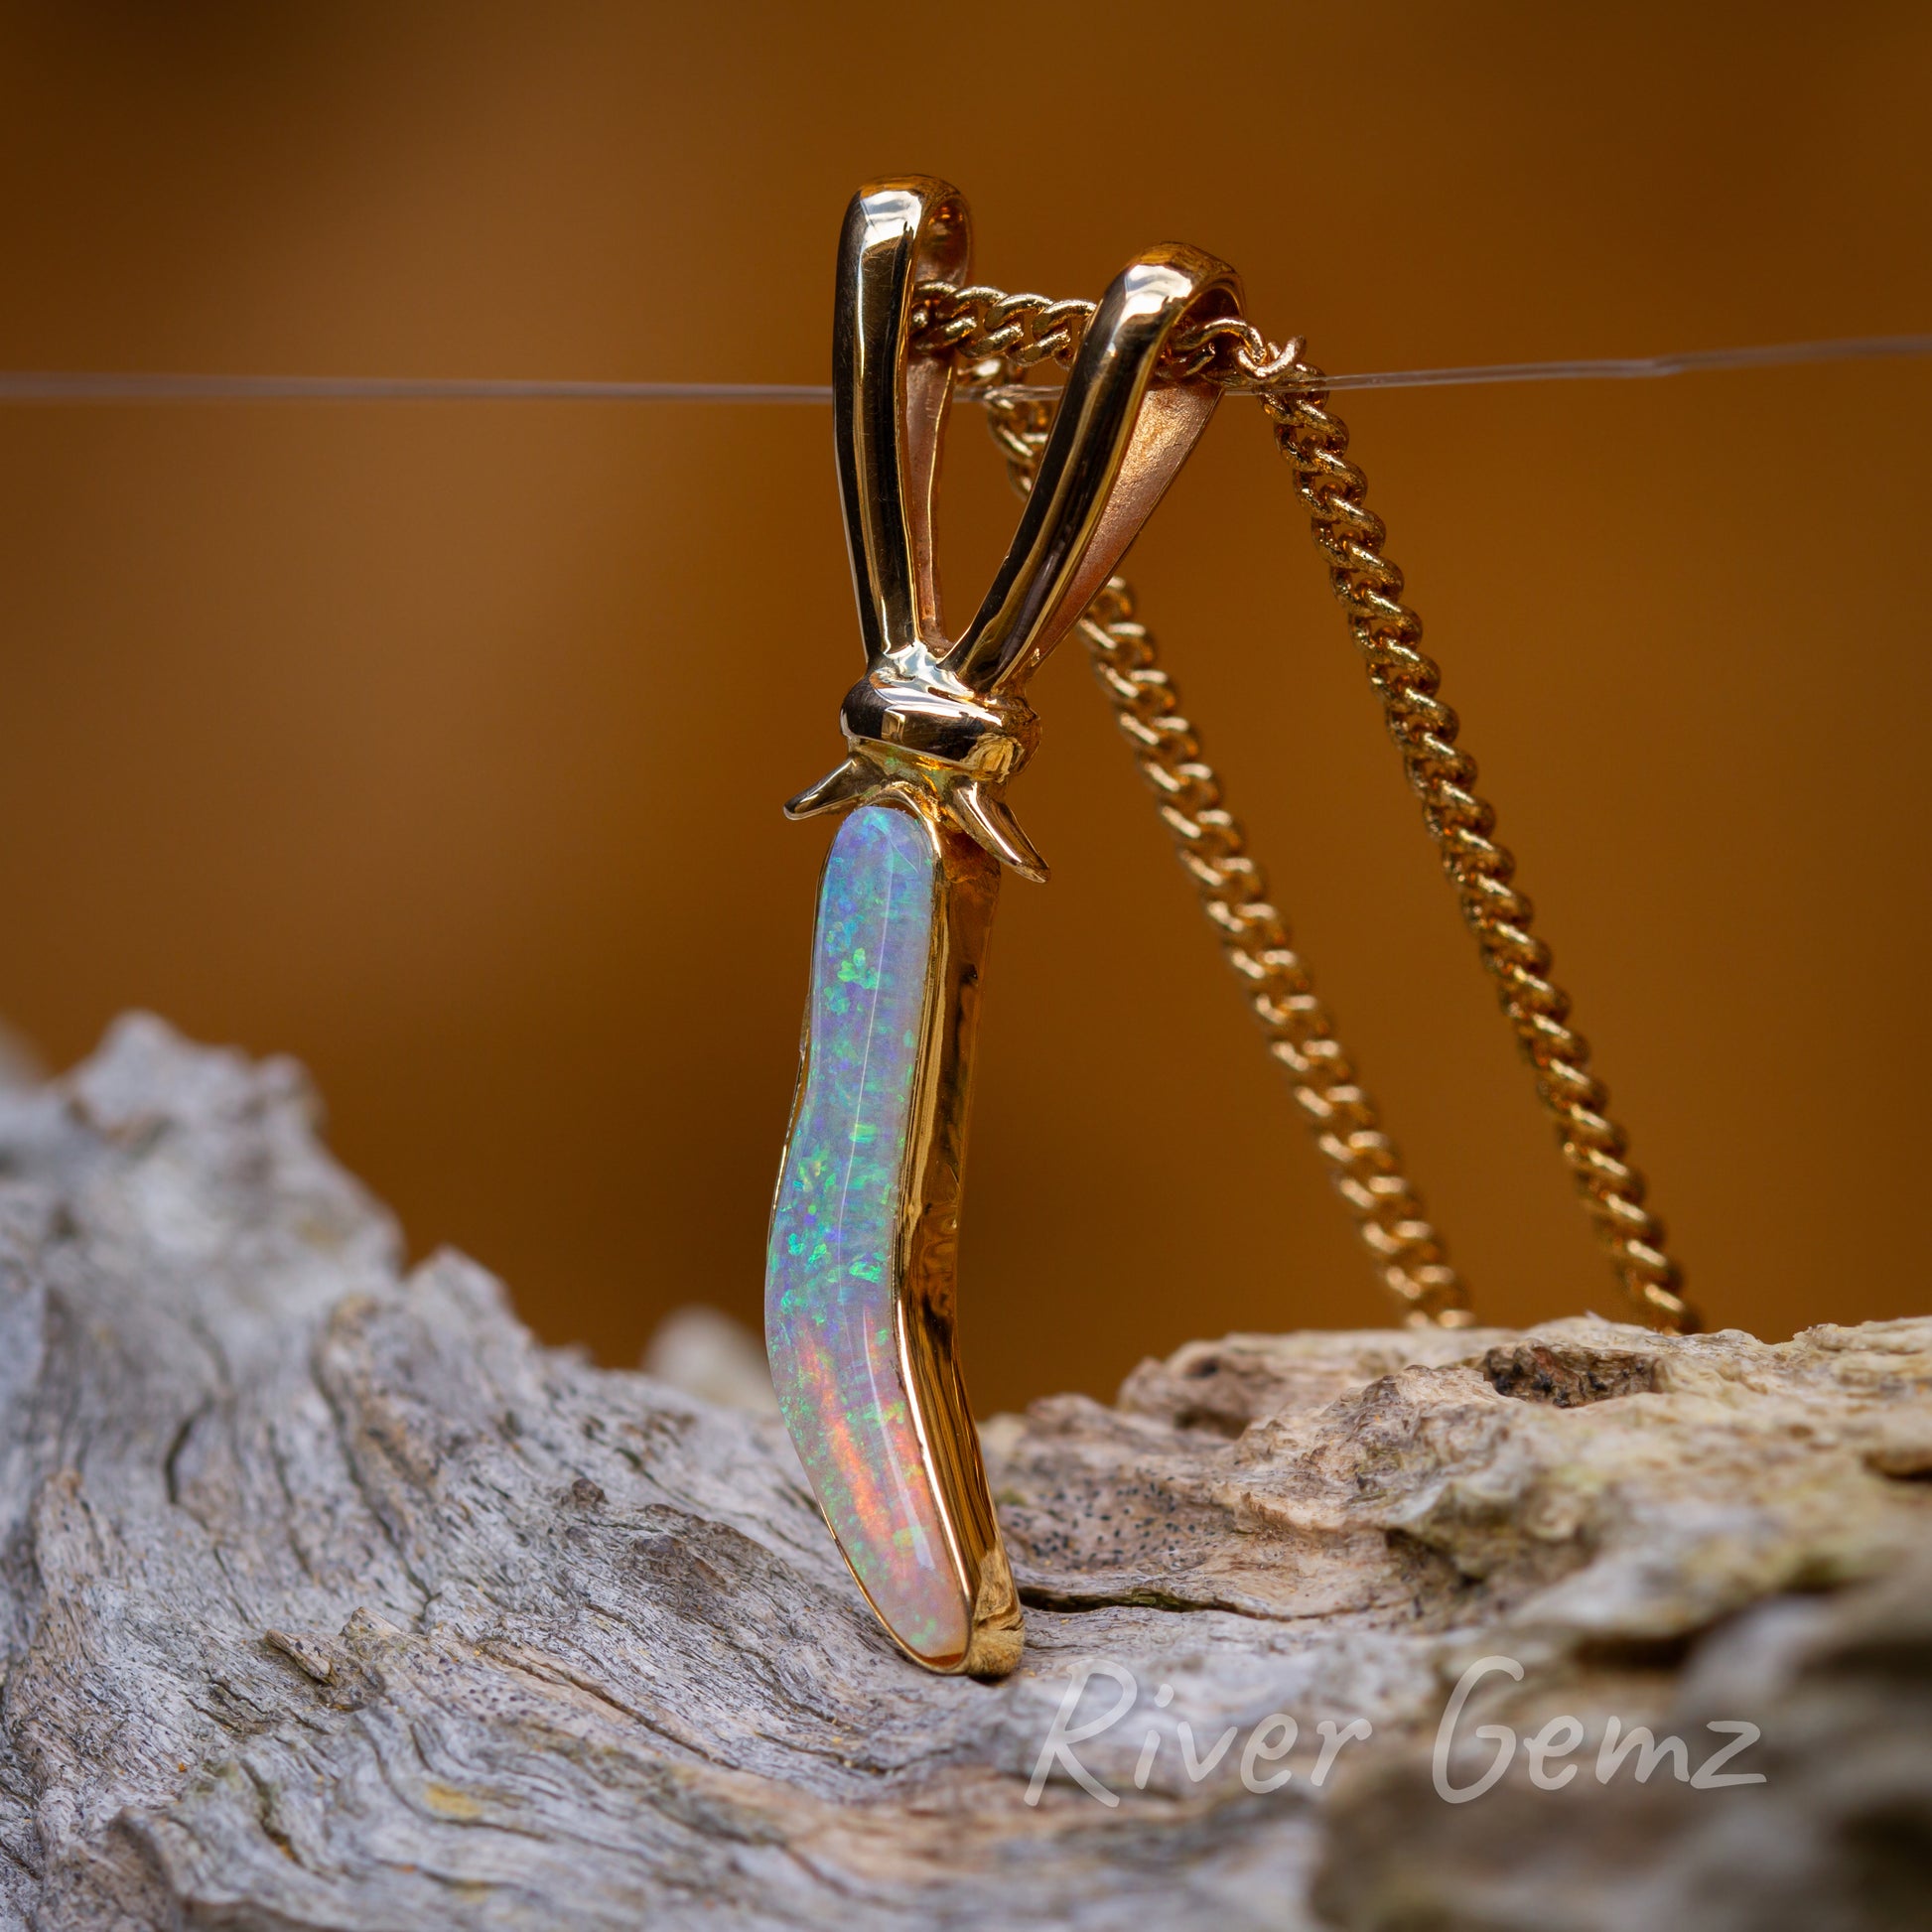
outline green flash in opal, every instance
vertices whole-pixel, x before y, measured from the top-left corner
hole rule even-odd
[[[842,822],[825,867],[819,900],[801,1085],[775,1202],[767,1258],[765,1315],[768,1350],[782,1414],[829,1525],[866,1594],[905,1648],[942,1667],[966,1653],[969,1610],[915,1430],[896,1324],[896,1240],[904,1210],[904,1167],[927,1005],[939,884],[937,855],[927,828],[911,812],[880,803],[856,809]]]

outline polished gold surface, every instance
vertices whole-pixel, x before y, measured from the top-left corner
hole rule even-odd
[[[943,631],[933,552],[934,487],[953,363],[910,353],[918,294],[936,267],[965,263],[971,247],[967,212],[957,190],[925,177],[877,184],[854,199],[841,240],[833,382],[840,483],[867,664],[841,709],[848,759],[786,806],[794,818],[847,807],[892,784],[920,789],[943,819],[1025,877],[1042,881],[1046,866],[1012,816],[1003,788],[1037,744],[1037,720],[1023,696],[1027,681],[1111,573],[1212,414],[1220,387],[1202,380],[1153,382],[1176,332],[1233,312],[1240,295],[1232,270],[1198,251],[1171,244],[1147,251],[1118,276],[1086,325],[1020,527],[976,616],[954,642]]]
[[[1154,382],[1177,330],[1234,313],[1240,294],[1231,270],[1195,250],[1167,244],[1141,255],[1115,281],[1087,323],[1014,538],[975,617],[955,642],[945,632],[933,554],[936,478],[953,370],[950,358],[912,353],[916,290],[937,275],[962,273],[970,252],[969,214],[957,191],[929,177],[905,177],[862,189],[849,207],[840,245],[834,343],[835,444],[866,670],[841,707],[848,759],[786,809],[799,818],[890,798],[918,815],[935,841],[941,869],[933,958],[901,1172],[892,1273],[899,1354],[924,1466],[970,1614],[970,1643],[956,1662],[904,1651],[928,1668],[997,1676],[1019,1662],[1022,1613],[1000,1542],[955,1346],[958,1216],[981,968],[1002,864],[1038,881],[1046,868],[1011,814],[1003,788],[1037,743],[1037,721],[1023,696],[1030,677],[1086,609],[1173,478],[1218,401],[1218,386],[1188,377]]]
[[[999,865],[977,842],[936,822],[931,822],[942,876],[935,958],[912,1100],[913,1131],[906,1151],[897,1262],[898,1338],[920,1440],[968,1605],[970,1640],[958,1671],[983,1677],[1004,1674],[1018,1664],[1023,1642],[1022,1617],[988,1489],[955,1341],[960,1203],[984,962],[999,887]]]

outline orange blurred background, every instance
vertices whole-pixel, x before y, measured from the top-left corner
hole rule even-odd
[[[1618,353],[1932,328],[1932,16],[1923,7],[1058,9],[1016,31],[987,17],[756,4],[730,8],[6,8],[0,75],[5,367],[824,381],[837,224],[861,179],[915,168],[956,180],[976,208],[980,273],[1006,286],[1092,296],[1139,245],[1182,237],[1239,265],[1256,319],[1336,370]],[[666,1308],[697,1299],[757,1321],[765,1217],[792,1081],[822,825],[787,826],[778,802],[829,766],[857,650],[824,409],[439,404],[7,408],[0,412],[5,681],[0,684],[0,1014],[57,1065],[85,1051],[118,1009],[151,1007],[197,1036],[300,1055],[328,1097],[334,1145],[400,1212],[416,1247],[455,1241],[504,1276],[536,1329],[628,1362]],[[1465,389],[1338,399],[1557,960],[1710,1319],[1769,1334],[1932,1306],[1910,1231],[1926,1156],[1929,610],[1922,586],[1932,364],[1894,362],[1624,384]],[[1067,1386],[1105,1393],[1140,1355],[1232,1327],[1376,1323],[1387,1314],[1073,645],[1037,681],[1048,738],[1016,800],[1055,879],[1005,891],[986,1017],[962,1290],[965,1360],[982,1409]],[[1617,1304],[1433,856],[1268,436],[1230,402],[1133,560],[1144,607],[1359,1061],[1488,1315],[1511,1322]],[[991,443],[962,410],[945,479],[945,563],[969,609],[1016,516]]]

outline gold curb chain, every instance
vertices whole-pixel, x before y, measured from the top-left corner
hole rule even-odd
[[[1645,1199],[1645,1177],[1625,1160],[1626,1134],[1607,1112],[1607,1092],[1590,1071],[1588,1043],[1568,1025],[1570,998],[1550,977],[1550,948],[1530,930],[1533,905],[1513,885],[1514,857],[1493,839],[1495,809],[1475,791],[1476,762],[1457,747],[1458,718],[1438,696],[1440,668],[1420,647],[1422,621],[1402,600],[1403,573],[1384,556],[1385,524],[1365,506],[1366,477],[1347,457],[1348,428],[1327,406],[1321,371],[1303,360],[1299,338],[1277,346],[1241,318],[1219,318],[1178,338],[1164,373],[1174,379],[1203,377],[1260,397],[1303,503],[1435,844],[1558,1133],[1560,1147],[1623,1289],[1645,1320],[1668,1331],[1694,1332],[1700,1324]],[[1131,590],[1113,578],[1079,624],[1095,669],[1230,961],[1250,987],[1250,1000],[1381,1277],[1414,1323],[1468,1325],[1468,1298],[1338,1039],[1236,819],[1223,808],[1221,786],[1135,612]],[[1094,305],[933,283],[918,289],[914,345],[960,361],[1021,490],[1029,488],[1050,426],[1054,395],[1010,379],[1043,360],[1071,364]]]

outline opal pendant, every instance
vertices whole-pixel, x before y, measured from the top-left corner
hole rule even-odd
[[[766,1336],[781,1409],[828,1523],[866,1596],[900,1645],[927,1667],[953,1671],[969,1665],[982,1596],[1011,1598],[963,1395],[952,1367],[951,1248],[955,1244],[960,1138],[942,1128],[968,1081],[980,949],[997,876],[989,859],[910,809],[883,802],[859,808],[842,822],[823,871],[799,1088],[772,1216],[766,1275]]]
[[[841,243],[833,358],[835,442],[866,668],[841,707],[845,761],[786,807],[793,818],[845,811],[822,876],[800,1080],[773,1214],[766,1272],[766,1338],[782,1414],[830,1528],[867,1599],[904,1653],[933,1671],[997,1675],[1019,1662],[1023,1624],[954,1349],[954,1306],[961,1170],[982,962],[1002,866],[1038,881],[1045,866],[1013,817],[1004,792],[1037,741],[1025,683],[1101,587],[1213,411],[1219,388],[1184,374],[1156,381],[1168,344],[1182,322],[1238,313],[1238,284],[1223,263],[1173,243],[1143,252],[1112,284],[1085,331],[1012,547],[970,625],[954,640],[941,626],[930,520],[953,363],[912,346],[921,283],[966,280],[970,251],[966,206],[946,183],[910,176],[864,189],[849,208]]]

